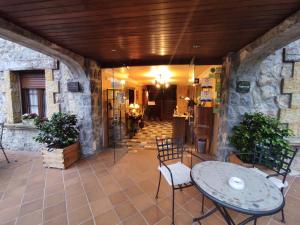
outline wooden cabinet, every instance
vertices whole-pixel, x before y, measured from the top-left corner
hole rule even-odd
[[[185,143],[185,137],[186,133],[185,128],[186,127],[185,123],[186,117],[184,116],[173,116],[173,138],[180,140],[183,143]]]
[[[212,140],[213,130],[213,123],[214,119],[213,112],[213,107],[207,107],[195,106],[194,111],[194,131],[195,143],[196,149],[198,146],[198,140],[201,139],[206,139],[206,143],[205,153],[209,153],[211,138]]]

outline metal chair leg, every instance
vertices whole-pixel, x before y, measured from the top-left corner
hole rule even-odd
[[[282,219],[281,220],[282,223],[285,223],[285,220],[284,209],[282,209],[281,212]]]
[[[281,222],[285,223],[285,218],[284,211],[284,207],[281,211],[281,215],[282,219],[281,217]],[[285,198],[284,193],[284,188],[281,188],[281,192],[284,198]]]
[[[202,193],[202,208],[201,211],[203,215],[204,213],[204,195]]]
[[[173,186],[172,189],[172,225],[175,225],[175,221],[174,223],[175,219],[175,214],[174,216],[175,212],[174,214],[175,208],[175,190]]]
[[[158,198],[158,194],[160,189],[161,177],[161,173],[160,171],[159,177],[159,181],[157,191],[155,198],[157,199]]]
[[[2,146],[1,148],[3,153],[6,159],[7,163],[10,163],[6,154]]]
[[[179,185],[180,191],[184,190],[182,189],[182,185]]]

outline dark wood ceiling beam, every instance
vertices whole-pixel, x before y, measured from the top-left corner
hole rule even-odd
[[[22,20],[22,22],[27,22],[42,21],[44,20],[49,21],[54,20],[57,22],[62,22],[68,19],[74,20],[76,21],[86,17],[92,20],[96,20],[100,23],[103,19],[116,20],[131,18],[150,17],[148,16],[156,17],[168,15],[173,14],[180,14],[180,13],[185,15],[189,12],[188,8],[174,8],[166,10],[162,9],[145,11],[142,7],[138,12],[120,11],[115,12],[115,11],[109,12],[111,11],[99,11],[99,13],[93,11],[93,13],[84,11],[79,13],[72,13],[52,14],[48,16],[44,14],[40,16],[31,16],[23,18],[15,17],[16,21]],[[262,15],[268,14],[268,12],[272,13],[276,13],[281,12],[283,13],[291,10],[291,6],[279,5],[277,9],[273,7],[269,9],[267,7],[263,12],[257,11],[257,7],[253,7],[253,9],[250,7],[243,8],[239,7],[232,7],[227,9],[225,8],[215,8],[212,10],[208,10],[200,8],[195,9],[194,16],[197,16],[197,14],[203,15],[207,15],[213,19],[212,16],[216,16],[222,14],[222,17],[232,17],[232,13],[236,14],[237,17],[242,16],[246,18],[249,16],[254,17],[261,14]]]
[[[132,30],[140,28],[140,23],[125,21],[121,23],[98,23],[96,21],[87,24],[85,23],[75,23],[72,25],[71,23],[67,24],[36,26],[41,31],[53,32],[54,31],[58,32],[61,31],[79,31],[83,30],[84,31],[103,30],[104,28],[112,30],[132,29]],[[258,19],[261,21],[256,23],[256,27],[267,27],[274,23],[274,21],[269,19],[266,15],[261,16],[257,16],[257,18],[249,18],[242,24],[235,22],[237,21],[223,20],[212,20],[210,24],[203,22],[193,23],[194,21],[187,27],[190,29],[201,29],[215,30],[216,28],[221,29],[226,29],[226,27],[233,29],[247,29],[251,25]],[[186,23],[179,17],[171,20],[163,21],[156,21],[140,20],[147,28],[154,28],[160,30],[164,28],[174,29],[178,29],[178,27],[183,25]]]
[[[134,36],[138,36],[142,38],[146,37],[151,40],[157,38],[161,39],[166,37],[171,34],[175,33],[174,31],[180,29],[180,25],[175,27],[161,29],[158,34],[153,34],[153,30],[151,30],[155,28],[148,27],[149,31],[145,32],[140,31],[137,29],[123,29],[105,30],[105,32],[101,30],[93,30],[95,31],[88,30],[84,32],[80,32],[80,30],[73,30],[64,32],[58,31],[47,32],[45,31],[40,34],[46,34],[50,38],[54,37],[61,40],[73,38],[71,39],[76,40],[83,40],[87,37],[93,37],[96,39],[100,39],[111,38],[112,31],[116,36],[119,35],[120,37],[125,36],[130,37]],[[218,30],[219,29],[211,29],[207,30],[199,28],[199,29],[195,28],[191,29],[189,27],[188,31],[183,35],[187,36],[195,34],[196,35],[211,35],[230,34],[238,32],[252,32],[256,33],[262,31],[264,31],[266,27],[246,28],[232,28],[230,27]],[[197,32],[193,31],[195,30],[200,30]],[[175,35],[179,36],[179,32]],[[148,35],[151,34],[151,37]]]
[[[192,57],[196,56],[205,61],[218,61],[230,51],[236,51],[257,38],[299,9],[300,0],[228,0],[224,1],[216,0],[205,1],[201,0],[120,0],[116,1],[108,0],[9,0],[0,2],[0,9],[1,15],[16,24],[51,41],[82,55],[100,61],[104,64],[133,63],[142,64],[168,62],[173,58],[173,62],[189,62]],[[192,49],[193,44],[201,44],[199,49]],[[116,53],[112,53],[111,49],[118,49]]]
[[[86,16],[100,16],[103,18],[108,18],[112,19],[114,18],[118,19],[122,19],[132,15],[136,17],[141,16],[145,16],[145,15],[149,16],[153,15],[156,16],[173,13],[188,13],[190,7],[184,7],[165,9],[152,10],[146,11],[145,7],[136,6],[136,7],[131,6],[130,9],[132,10],[127,10],[120,7],[113,11],[106,10],[90,11],[85,11],[77,13],[66,13],[46,15],[42,14],[41,16],[32,16],[32,15],[27,18],[19,18],[14,15],[15,19],[21,19],[26,22],[28,20],[32,21],[36,21],[43,20],[43,18],[47,20],[52,19],[57,19],[62,18],[60,19],[73,18],[80,18]],[[250,10],[252,4],[242,7],[238,4],[235,6],[228,6],[221,4],[221,6],[213,5],[214,8],[208,7],[206,5],[202,8],[200,7],[195,10],[195,14],[198,10],[202,13],[212,12],[216,12],[216,14],[224,13],[227,11],[234,13],[238,16],[247,16],[245,13],[249,11],[255,12],[255,14],[259,14],[259,11],[257,11],[257,6],[254,6],[253,10],[254,11]],[[278,9],[274,8],[274,4],[272,5],[267,5],[265,10],[268,10],[268,7],[272,6],[271,10],[280,10],[286,6],[277,4],[275,6],[279,7]]]
[[[124,23],[125,24],[129,22],[150,21],[157,21],[155,22],[164,21],[170,21],[174,18],[176,19],[181,18],[181,20],[185,22],[186,12],[181,13],[170,13],[166,15],[165,14],[159,15],[161,16],[153,15],[134,16],[122,18],[121,22],[119,18],[112,18],[110,17],[103,19],[103,15],[96,16],[92,16],[70,17],[63,19],[53,18],[55,19],[48,19],[50,18],[44,19],[35,20],[29,19],[26,23],[26,20],[22,20],[23,25],[29,25],[37,27],[45,26],[49,26],[54,24],[58,25],[68,24],[72,24],[76,25],[77,23],[81,23],[87,25],[94,23],[98,23],[100,27],[101,25],[114,24],[120,24]],[[208,17],[212,20],[220,19],[219,14],[222,13],[222,18],[224,21],[234,21],[235,23],[239,22],[232,17],[232,12],[219,12],[215,11],[211,12],[199,11],[201,12],[195,12],[193,17],[191,21],[195,21],[198,23],[203,23],[203,18],[206,23],[208,23],[207,18]],[[281,15],[281,16],[285,17],[287,11],[291,11],[288,9],[283,10],[281,9],[274,12],[274,10],[271,10],[269,15],[267,9],[263,12],[255,12],[251,11],[248,16],[246,12],[241,12],[244,19],[253,18],[258,18],[257,21],[262,16]]]
[[[123,66],[137,66],[156,65],[169,65],[170,63],[169,59],[153,59],[151,60],[144,61],[140,60],[133,60],[126,62],[114,61],[110,61],[102,62],[101,65],[102,68],[115,68]],[[222,64],[222,57],[218,57],[220,58],[207,58],[203,59],[199,58],[196,58],[195,63],[197,65],[215,65]],[[190,64],[192,58],[179,58],[172,61],[171,65],[181,65]]]

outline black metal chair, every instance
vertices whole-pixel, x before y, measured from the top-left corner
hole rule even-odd
[[[284,188],[288,187],[288,183],[286,180],[287,175],[291,172],[290,167],[294,158],[297,153],[298,149],[297,147],[293,147],[289,149],[284,149],[284,150],[276,148],[272,146],[255,145],[253,153],[248,153],[232,152],[236,155],[240,157],[239,158],[243,159],[243,157],[248,157],[247,160],[248,162],[249,160],[252,167],[250,169],[266,177],[281,191],[284,197]],[[256,167],[258,165],[262,165],[270,170],[275,173],[268,174],[264,172]],[[284,208],[281,212],[282,216],[282,222],[285,222]],[[231,153],[226,157],[226,161],[231,162],[230,157],[232,153]],[[280,179],[276,177],[282,177]]]
[[[163,175],[169,185],[172,186],[172,225],[174,225],[174,218],[175,196],[175,190],[186,188],[193,185],[191,181],[190,174],[191,169],[184,164],[183,163],[183,156],[184,150],[183,143],[176,139],[168,138],[162,138],[156,137],[156,141],[158,153],[157,157],[159,161],[159,166],[158,168],[160,173],[159,176],[159,181],[156,196],[158,199],[158,194],[160,189],[161,175]],[[170,163],[170,162],[178,161],[175,163]]]
[[[4,127],[4,123],[0,123],[0,148],[2,151],[5,157],[7,162],[9,163],[8,157],[7,156],[4,150],[4,148],[2,144],[3,131]]]

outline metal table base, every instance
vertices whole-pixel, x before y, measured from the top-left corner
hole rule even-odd
[[[202,220],[208,217],[218,211],[219,211],[224,219],[228,225],[244,225],[252,221],[254,221],[254,225],[256,225],[257,221],[257,219],[261,216],[250,216],[246,219],[239,223],[235,223],[234,221],[228,212],[225,207],[221,206],[214,202],[212,203],[214,203],[216,207],[212,209],[203,215],[199,217],[195,218],[193,218],[193,224],[197,223],[196,222],[201,225],[201,220]]]

